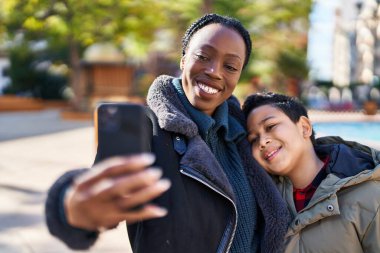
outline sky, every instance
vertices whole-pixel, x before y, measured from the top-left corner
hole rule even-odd
[[[335,9],[341,1],[339,0],[314,0],[315,4],[312,12],[310,15],[310,25],[308,47],[308,60],[311,71],[310,76],[312,79],[325,80],[332,80],[332,59],[333,35],[335,14]]]

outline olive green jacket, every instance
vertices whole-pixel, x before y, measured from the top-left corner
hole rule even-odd
[[[380,253],[380,217],[379,213],[380,199],[380,152],[352,142],[347,146],[342,144],[326,145],[320,145],[316,146],[317,153],[322,152],[330,155],[330,161],[326,168],[328,175],[321,183],[307,206],[297,214],[293,199],[293,186],[288,178],[280,177],[274,179],[288,205],[293,218],[285,238],[286,246],[285,253],[359,253],[363,252],[370,253]]]

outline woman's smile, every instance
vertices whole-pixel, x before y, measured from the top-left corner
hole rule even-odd
[[[230,28],[217,24],[210,24],[198,31],[193,37],[190,42],[186,53],[181,60],[182,76],[182,85],[186,96],[189,101],[194,107],[210,116],[214,113],[215,109],[227,100],[232,94],[239,80],[245,56],[245,44],[243,39],[238,32]]]
[[[203,83],[197,82],[197,87],[202,91],[208,94],[213,95],[217,93],[218,91],[219,93],[219,90],[211,87]]]

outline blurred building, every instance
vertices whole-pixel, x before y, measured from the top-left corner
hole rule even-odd
[[[313,11],[310,16],[311,24],[308,49],[308,56],[311,67],[310,78],[317,81],[312,84],[318,92],[307,90],[303,92],[308,100],[316,100],[315,94],[323,94],[327,99],[327,103],[315,103],[323,105],[323,109],[343,110],[360,109],[370,102],[380,106],[380,0],[315,0]]]
[[[333,47],[332,80],[335,85],[339,87],[347,87],[353,79],[355,79],[355,71],[357,59],[356,48],[355,44],[356,38],[356,34],[355,30],[356,22],[358,14],[357,4],[357,0],[345,0],[344,6],[338,7],[335,11],[335,21],[333,39]]]
[[[373,82],[374,75],[380,75],[379,70],[377,66],[379,61],[376,52],[379,45],[377,33],[378,22],[377,18],[378,8],[378,2],[374,0],[363,0],[362,2],[357,4],[358,14],[356,25],[356,45],[357,59],[356,74],[355,78],[359,83],[369,84]]]
[[[336,15],[334,27],[333,46],[333,72],[332,80],[334,84],[339,87],[344,87],[353,83],[372,84],[380,74],[380,31],[379,14],[380,16],[379,0],[341,0],[340,4],[337,8],[335,13]]]
[[[113,45],[109,43],[99,43],[93,45],[86,49],[81,65],[81,69],[80,96],[84,98],[86,103],[89,103],[92,108],[98,101],[109,101],[116,100],[121,101],[131,99],[131,97],[135,95],[133,89],[133,79],[135,68],[133,65],[128,64],[125,55]]]

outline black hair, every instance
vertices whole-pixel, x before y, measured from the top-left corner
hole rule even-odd
[[[252,44],[250,36],[248,31],[244,27],[239,20],[231,17],[218,15],[219,14],[206,14],[200,18],[190,25],[182,39],[182,56],[184,56],[188,47],[190,41],[194,34],[202,28],[210,24],[220,24],[224,26],[232,29],[239,33],[243,39],[246,47],[246,53],[243,68],[247,65],[251,54],[252,48]]]
[[[242,109],[247,119],[251,111],[258,107],[265,105],[269,105],[279,109],[293,122],[297,123],[302,115],[309,118],[307,111],[305,107],[297,98],[275,93],[269,92],[264,92],[262,93],[256,93],[248,96],[243,105]],[[315,144],[315,133],[313,129],[310,138],[313,144]]]

